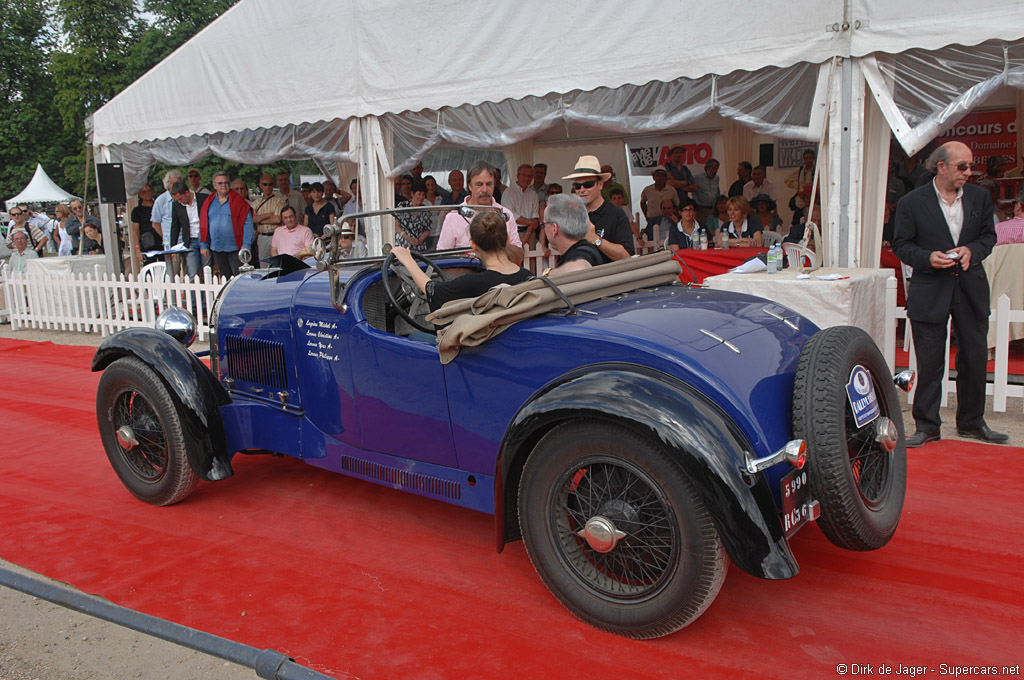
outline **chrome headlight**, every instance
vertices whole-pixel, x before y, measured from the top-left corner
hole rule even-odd
[[[191,346],[196,338],[197,323],[195,318],[188,310],[178,307],[169,307],[159,315],[155,323],[156,329],[169,335],[187,348]]]

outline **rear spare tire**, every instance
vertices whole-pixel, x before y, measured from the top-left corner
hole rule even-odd
[[[888,366],[871,337],[859,327],[837,326],[819,331],[804,347],[798,364],[793,395],[793,436],[806,440],[808,453],[808,474],[813,495],[821,504],[820,528],[834,545],[851,550],[872,550],[884,546],[892,537],[900,519],[905,498],[907,468],[904,430],[900,406]]]

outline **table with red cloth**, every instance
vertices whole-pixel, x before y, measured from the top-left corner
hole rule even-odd
[[[726,273],[750,259],[767,252],[768,248],[747,247],[743,248],[715,249],[704,250],[684,249],[677,250],[674,257],[684,263],[683,270],[680,276],[680,280],[685,283],[693,282],[701,283],[708,277]],[[689,270],[693,272],[692,277]]]

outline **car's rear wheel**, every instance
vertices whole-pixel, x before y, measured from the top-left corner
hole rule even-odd
[[[906,490],[907,463],[902,413],[888,366],[870,336],[858,327],[840,326],[820,330],[804,347],[798,364],[793,395],[794,435],[807,441],[809,478],[812,492],[821,505],[820,529],[836,546],[852,550],[872,550],[884,546],[893,536],[901,516]],[[878,405],[878,415],[869,422],[859,424],[847,386],[857,381],[867,390],[863,377],[866,371]]]
[[[679,467],[656,446],[622,426],[579,420],[559,426],[543,437],[528,460],[520,483],[519,516],[526,549],[542,581],[572,614],[597,628],[632,638],[651,638],[669,634],[691,623],[712,603],[724,580],[727,566],[725,552],[710,514]]]
[[[111,465],[126,488],[139,499],[155,505],[168,505],[181,501],[194,490],[198,479],[189,462],[186,454],[187,438],[173,398],[159,377],[147,364],[133,357],[125,357],[114,362],[102,373],[97,392],[97,418],[102,441]]]

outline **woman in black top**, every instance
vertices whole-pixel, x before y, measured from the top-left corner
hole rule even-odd
[[[315,182],[310,187],[310,194],[313,201],[305,207],[304,225],[312,230],[315,236],[322,236],[324,226],[331,223],[335,214],[334,205],[324,199],[324,188],[321,182]]]
[[[150,185],[146,184],[139,190],[138,195],[140,202],[132,211],[130,218],[135,244],[143,252],[163,249],[161,236],[153,229],[151,218],[152,209],[154,201],[154,193]]]
[[[496,285],[503,284],[514,285],[528,280],[532,275],[529,271],[513,263],[509,258],[506,251],[508,236],[504,214],[492,211],[477,213],[469,225],[471,246],[485,267],[486,271],[467,274],[447,282],[434,281],[419,267],[408,248],[397,246],[391,251],[406,268],[416,285],[425,293],[431,311],[435,311],[449,301],[459,299],[477,297]]]

